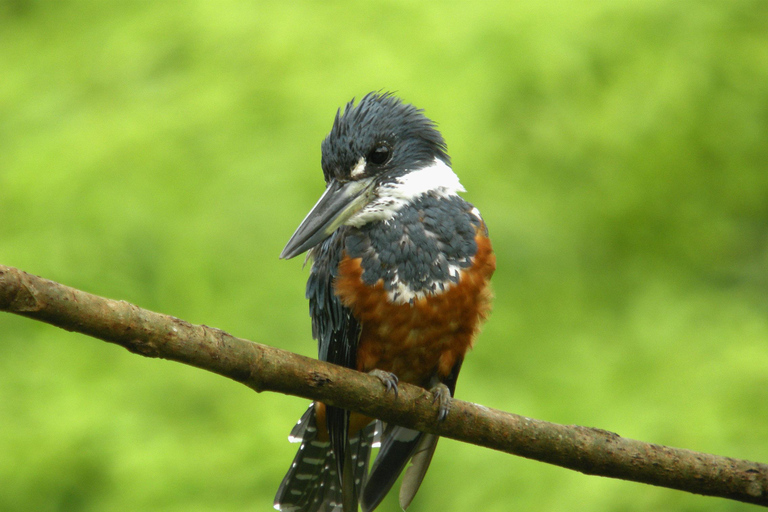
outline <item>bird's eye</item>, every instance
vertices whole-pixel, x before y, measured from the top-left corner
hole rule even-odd
[[[368,162],[377,165],[381,165],[387,162],[390,158],[392,152],[390,146],[384,143],[378,143],[374,148],[368,155],[367,158]]]

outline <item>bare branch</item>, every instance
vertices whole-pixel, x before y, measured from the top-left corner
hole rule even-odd
[[[177,361],[225,376],[258,391],[275,391],[320,401],[360,412],[393,423],[579,471],[584,473],[622,479],[768,506],[768,465],[640,442],[601,429],[556,424],[524,417],[458,400],[452,402],[450,414],[444,422],[437,423],[437,407],[430,393],[416,386],[401,383],[398,397],[384,391],[379,380],[370,376],[275,348],[234,337],[218,329],[189,323],[176,318],[142,309],[126,302],[107,299],[28,274],[17,269],[0,265],[0,309],[118,344],[135,353]]]

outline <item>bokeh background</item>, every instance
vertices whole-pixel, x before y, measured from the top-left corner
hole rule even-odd
[[[768,2],[763,1],[587,0],[456,2],[250,2],[244,1],[134,2],[1,0],[0,5],[0,262],[98,294],[313,356],[301,260],[278,261],[280,249],[323,189],[319,149],[337,107],[372,90],[394,90],[438,121],[470,201],[482,209],[498,256],[495,311],[463,368],[457,394],[463,399],[553,422],[594,426],[646,441],[768,462]],[[270,511],[274,492],[296,449],[285,438],[308,401],[276,394],[258,394],[223,378],[174,363],[141,358],[112,345],[10,315],[0,314],[0,511]],[[410,510],[736,511],[751,507],[722,500],[590,476],[443,439],[428,476]],[[380,510],[399,510],[392,496]]]

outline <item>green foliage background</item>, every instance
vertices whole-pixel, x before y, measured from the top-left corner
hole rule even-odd
[[[301,261],[278,261],[279,251],[323,188],[318,149],[337,107],[372,90],[394,90],[439,122],[470,201],[479,206],[489,224],[498,257],[495,311],[464,367],[458,397],[549,421],[595,426],[643,440],[768,463],[768,1],[619,0],[480,2],[143,2],[1,0],[0,5],[0,263],[289,350],[313,356]],[[270,510],[273,494],[295,451],[285,436],[306,405],[305,399],[255,393],[225,379],[174,363],[144,359],[111,345],[10,315],[0,315],[0,510],[71,511],[199,511]],[[746,505],[580,474],[444,439],[411,511],[610,510],[748,510]],[[380,510],[399,510],[391,497]]]

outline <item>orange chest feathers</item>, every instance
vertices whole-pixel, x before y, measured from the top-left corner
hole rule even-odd
[[[334,284],[334,291],[346,307],[350,308],[362,327],[357,353],[357,370],[366,372],[376,369],[392,372],[402,381],[426,387],[433,376],[445,378],[457,362],[461,360],[472,345],[481,323],[490,311],[491,295],[489,281],[495,269],[495,259],[490,242],[483,229],[478,229],[475,238],[477,249],[470,266],[459,270],[459,280],[433,292],[415,297],[410,302],[400,303],[394,300],[381,281],[371,285],[364,284],[361,259],[344,256],[339,266],[339,272]]]

